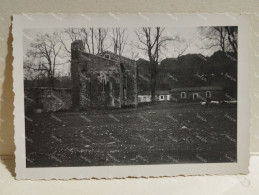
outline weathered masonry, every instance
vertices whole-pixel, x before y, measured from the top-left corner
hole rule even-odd
[[[71,106],[71,89],[69,88],[58,88],[40,87],[36,87],[34,88],[26,88],[24,89],[25,99],[24,98],[25,104],[25,111],[28,112],[35,110],[40,109],[44,112],[48,112],[62,110],[70,110]]]
[[[72,106],[73,110],[86,109],[89,107],[116,107],[120,108],[126,106],[137,106],[138,102],[137,97],[137,68],[136,61],[120,56],[108,51],[95,55],[84,52],[83,41],[76,40],[71,45],[71,76],[73,84],[72,91]]]

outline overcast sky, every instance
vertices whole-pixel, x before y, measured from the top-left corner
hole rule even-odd
[[[203,40],[199,32],[199,27],[189,27],[187,28],[165,28],[163,35],[170,37],[174,37],[178,35],[184,42],[173,41],[169,41],[165,50],[160,54],[160,58],[162,59],[175,57],[178,55],[179,51],[186,47],[187,43],[189,45],[183,54],[201,54],[207,56],[211,55],[216,49],[203,49],[204,45],[203,43],[207,40]],[[126,46],[123,53],[124,56],[131,58],[133,51],[135,55],[138,54],[138,58],[142,58],[147,59],[145,52],[139,49],[134,46],[136,44],[140,44],[135,33],[136,29],[127,29],[127,35],[128,37]],[[24,29],[23,39],[23,43],[24,55],[30,48],[30,43],[33,43],[37,34],[42,34],[56,32],[63,32],[65,29],[48,29]],[[69,70],[69,64],[59,67],[59,72],[62,72],[62,74],[66,74]],[[64,35],[63,38],[68,48],[71,44],[71,40],[68,36]],[[111,31],[110,29],[106,43],[107,45],[111,45]],[[112,46],[106,50],[114,51]]]

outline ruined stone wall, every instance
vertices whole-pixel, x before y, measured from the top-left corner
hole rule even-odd
[[[121,107],[121,103],[120,94],[121,87],[120,78],[121,76],[119,62],[111,60],[98,56],[82,52],[81,51],[80,62],[85,61],[87,65],[83,64],[79,64],[80,80],[80,109],[87,109],[87,107]],[[87,71],[81,71],[85,69]]]
[[[101,107],[119,107],[121,106],[120,97],[120,80],[119,82],[120,74],[117,72],[109,71],[105,71],[105,75],[107,75],[107,78],[102,80],[100,77],[104,74],[97,71],[96,71],[94,72],[90,72],[87,74],[86,87],[86,92],[88,93],[82,94],[82,98],[84,94],[86,98],[82,101],[82,106]]]
[[[61,88],[28,88],[30,89],[25,89],[25,99],[24,97],[25,103],[25,111],[33,111],[36,109],[42,109],[44,113],[45,112],[55,111],[66,110],[70,110],[72,104],[72,100],[71,89]]]
[[[123,83],[126,88],[126,98],[122,97],[122,104],[128,106],[128,105],[132,105],[137,106],[138,102],[137,95],[137,66],[136,61],[133,60],[122,56],[117,55],[111,52],[104,52],[101,54],[100,55],[104,57],[106,55],[104,54],[109,54],[111,60],[117,61],[124,66],[125,70],[122,80]]]
[[[80,41],[74,41],[71,46],[71,73],[73,85],[73,89],[72,92],[73,96],[72,101],[74,110],[85,109],[85,110],[89,107],[121,107],[125,105],[132,105],[136,106],[138,102],[137,99],[137,72],[136,61],[113,54],[111,59],[104,58],[104,54],[95,55],[84,52],[83,43]]]

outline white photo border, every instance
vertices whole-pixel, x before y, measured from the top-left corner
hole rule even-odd
[[[250,118],[249,81],[250,54],[249,50],[250,36],[250,27],[248,18],[244,15],[240,14],[219,13],[215,14],[204,14],[200,13],[194,14],[154,14],[151,13],[147,14],[31,14],[13,15],[13,21],[12,32],[14,40],[13,41],[13,90],[15,95],[14,102],[14,113],[15,141],[16,149],[15,153],[16,159],[16,179],[71,179],[75,178],[79,179],[88,178],[125,178],[130,176],[135,177],[149,177],[187,175],[215,175],[248,173],[249,157],[249,136]],[[73,167],[35,168],[26,168],[25,129],[24,96],[23,67],[23,29],[36,28],[57,28],[80,27],[142,27],[145,26],[185,27],[206,26],[238,26],[238,92],[237,133],[237,162],[223,163],[204,163],[182,164],[133,165],[111,166]]]

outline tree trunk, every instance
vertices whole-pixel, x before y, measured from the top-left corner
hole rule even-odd
[[[51,74],[49,79],[50,85],[51,86],[49,87],[54,88],[54,76],[52,75]]]
[[[231,46],[235,55],[236,61],[238,56],[237,45],[237,41],[235,37],[234,33],[237,32],[237,28],[235,27],[227,27],[225,28],[228,34],[228,39]]]
[[[153,61],[150,62],[151,80],[150,79],[151,83],[150,81],[151,97],[151,101],[154,102],[156,101],[156,83],[157,67],[157,62]]]
[[[48,70],[47,75],[47,86],[53,88],[54,86],[54,78],[50,70]]]
[[[75,111],[79,111],[80,109],[80,98],[81,100],[80,93],[80,77],[79,68],[80,62],[79,64],[80,52],[84,49],[83,46],[83,42],[81,41],[73,41],[71,45],[71,70],[72,88],[72,109]]]

